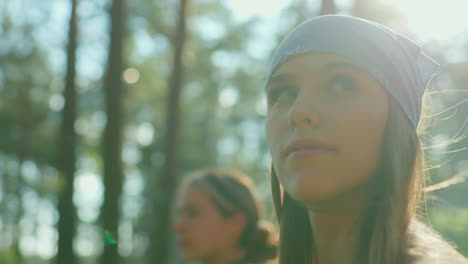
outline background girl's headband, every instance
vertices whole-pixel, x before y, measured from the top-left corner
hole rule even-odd
[[[297,27],[290,32],[280,45],[275,54],[267,76],[268,80],[279,65],[290,56],[308,52],[328,52],[351,59],[358,65],[373,75],[376,80],[398,101],[409,120],[416,128],[420,117],[422,97],[425,89],[431,79],[437,72],[438,64],[423,53],[419,45],[379,24],[362,19],[347,16],[333,15],[315,17],[307,21]]]

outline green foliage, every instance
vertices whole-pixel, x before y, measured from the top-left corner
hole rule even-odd
[[[441,233],[444,238],[454,243],[460,253],[461,253],[465,256],[468,256],[468,209],[461,209],[454,211],[450,211],[442,209],[437,210],[433,210],[430,214],[430,221],[432,225],[435,229]]]

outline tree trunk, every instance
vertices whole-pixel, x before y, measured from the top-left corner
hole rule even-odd
[[[333,0],[322,0],[320,15],[336,14],[336,9],[335,4]]]
[[[353,5],[352,15],[358,17],[362,18],[366,18],[366,12],[367,14],[365,7],[366,9],[366,1],[364,0],[355,0],[354,7]]]
[[[186,36],[186,24],[188,0],[180,0],[179,12],[177,26],[177,31],[173,43],[175,47],[173,61],[173,66],[170,78],[169,87],[169,100],[167,108],[166,130],[165,135],[166,140],[165,151],[165,163],[163,168],[163,172],[159,180],[159,186],[155,186],[159,191],[153,199],[156,204],[156,210],[154,210],[156,222],[155,228],[151,235],[150,254],[150,263],[154,263],[163,264],[168,263],[171,241],[171,210],[173,203],[177,181],[177,145],[179,136],[180,114],[180,100],[183,81],[183,54]]]
[[[13,195],[9,197],[16,199],[15,202],[18,206],[16,207],[14,212],[10,213],[10,217],[7,217],[7,223],[10,222],[9,228],[13,239],[11,248],[12,250],[12,258],[11,258],[14,263],[23,263],[24,259],[21,251],[19,246],[19,242],[21,238],[20,227],[19,222],[23,214],[24,209],[22,203],[23,201],[21,193],[21,189],[24,184],[23,180],[22,170],[21,168],[23,164],[24,160],[24,154],[20,153],[26,148],[26,145],[21,145],[20,152],[17,157],[17,174],[12,174],[9,182],[8,183],[12,189],[10,193]],[[22,135],[26,135],[26,131],[23,125]]]
[[[109,229],[112,233],[117,234],[120,214],[119,205],[119,199],[121,194],[124,175],[121,156],[122,150],[123,106],[123,84],[121,80],[121,75],[123,68],[123,38],[125,21],[123,0],[113,0],[110,11],[111,25],[109,55],[107,73],[107,77],[105,85],[105,97],[107,120],[103,137],[103,150],[104,184],[105,188],[104,197],[104,202],[101,211],[100,219],[104,229]],[[115,264],[119,263],[119,257],[116,244],[106,244],[101,259],[101,263],[106,264]]]
[[[72,0],[72,6],[69,27],[69,35],[67,51],[67,68],[65,86],[63,94],[64,100],[64,107],[62,111],[62,118],[59,148],[58,167],[62,175],[65,179],[65,185],[60,195],[58,202],[59,219],[58,226],[58,244],[57,263],[65,263],[76,264],[76,257],[73,250],[73,243],[76,227],[76,210],[73,203],[73,194],[74,178],[76,167],[76,134],[74,129],[74,125],[76,118],[76,100],[75,75],[77,36],[77,20],[76,16],[77,0]]]

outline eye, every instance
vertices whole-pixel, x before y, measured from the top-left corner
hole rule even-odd
[[[357,89],[356,83],[354,79],[348,76],[342,75],[334,75],[329,81],[330,88],[337,92],[349,92]]]
[[[199,214],[199,211],[196,209],[192,209],[194,208],[187,210],[187,217],[191,219],[192,219],[196,218]]]
[[[271,89],[267,96],[268,106],[272,106],[277,103],[282,102],[294,101],[297,95],[297,90],[295,87],[289,86],[279,86]]]

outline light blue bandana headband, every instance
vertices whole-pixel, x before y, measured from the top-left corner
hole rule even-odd
[[[315,17],[303,23],[291,31],[282,42],[274,55],[270,69],[267,76],[268,80],[279,65],[290,56],[308,52],[329,52],[350,59],[372,75],[400,104],[404,112],[413,125],[417,127],[420,117],[422,97],[425,89],[432,78],[437,72],[439,65],[423,53],[419,45],[379,24],[365,20],[348,16],[332,15]]]

